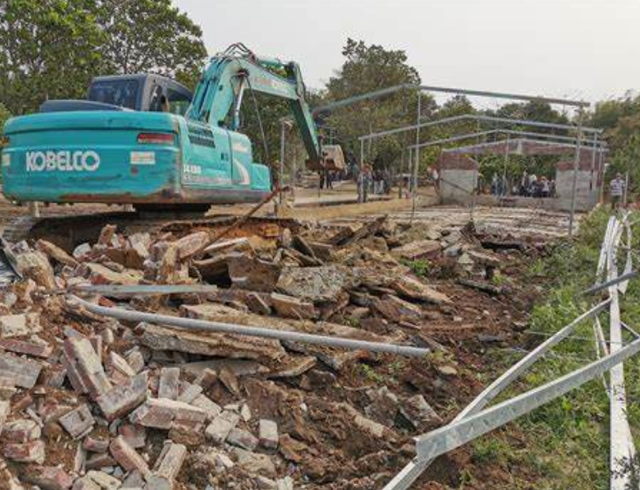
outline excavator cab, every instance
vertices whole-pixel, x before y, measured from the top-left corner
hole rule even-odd
[[[86,100],[52,100],[44,102],[40,107],[40,112],[93,111],[122,111],[129,110],[149,112],[168,112],[179,115],[184,115],[192,100],[192,92],[176,81],[159,75],[151,74],[136,74],[132,75],[101,76],[93,79],[88,91]]]

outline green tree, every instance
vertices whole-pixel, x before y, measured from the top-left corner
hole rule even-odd
[[[11,116],[11,114],[7,108],[1,103],[0,104],[0,137],[3,133],[3,129],[6,122]]]
[[[202,30],[187,15],[171,5],[171,0],[101,0],[98,20],[106,35],[101,50],[103,57],[103,70],[107,73],[129,73],[152,72],[176,78],[187,86],[193,89],[203,69],[207,54],[202,38]]]
[[[381,89],[404,84],[420,84],[420,78],[416,69],[409,65],[406,53],[401,50],[389,50],[377,44],[368,45],[362,41],[356,41],[349,38],[342,51],[345,61],[335,75],[331,77],[322,96],[326,102],[339,100]],[[378,99],[365,101],[343,108],[323,117],[324,122],[333,129],[342,143],[347,154],[359,155],[360,149],[357,137],[366,133],[416,122],[417,92],[412,90],[403,90]],[[366,159],[382,167],[388,167],[399,162],[405,143],[405,136],[401,135],[379,139],[366,145]],[[426,119],[432,115],[436,107],[435,103],[429,95],[423,95],[421,116]]]
[[[49,98],[79,97],[83,95],[91,77],[99,71],[101,60],[98,48],[104,40],[104,34],[96,20],[96,3],[92,0],[0,0],[0,100],[14,115],[36,110],[40,103]]]
[[[141,72],[154,72],[175,77],[192,88],[204,64],[206,53],[201,37],[201,30],[185,15],[172,6],[169,0],[0,0],[0,100],[13,114],[21,114],[35,111],[44,100],[58,98],[83,98],[91,79],[96,75]]]

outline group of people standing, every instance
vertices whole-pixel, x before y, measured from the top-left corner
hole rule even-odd
[[[534,173],[529,174],[525,171],[521,177],[520,181],[516,183],[509,190],[509,184],[505,176],[499,176],[494,174],[491,181],[490,191],[491,195],[502,196],[509,194],[526,197],[546,198],[555,196],[555,181],[547,178],[546,176],[539,176]]]
[[[367,201],[370,193],[381,195],[390,193],[391,189],[391,181],[389,173],[385,170],[381,170],[379,169],[373,170],[371,166],[367,164],[361,166],[357,179],[358,195],[358,202],[362,203]]]

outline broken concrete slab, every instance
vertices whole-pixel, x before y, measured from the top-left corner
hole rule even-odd
[[[278,315],[286,318],[299,319],[312,319],[316,317],[317,313],[313,304],[309,302],[303,301],[297,298],[277,293],[272,293],[271,298],[272,303]]]
[[[99,263],[89,263],[84,264],[89,272],[89,278],[92,284],[100,285],[104,284],[125,285],[134,285],[139,284],[142,278],[142,272],[134,269],[127,269],[121,272],[117,272]]]
[[[401,296],[438,305],[449,305],[453,303],[451,299],[445,294],[438,291],[434,288],[423,283],[420,280],[407,275],[399,277],[391,283],[391,287]]]
[[[2,376],[11,379],[14,385],[24,388],[30,389],[34,387],[42,369],[42,364],[36,361],[25,359],[9,354],[0,352],[0,372]]]
[[[419,307],[394,295],[387,294],[380,299],[376,299],[373,304],[376,311],[389,320],[393,322],[397,322],[403,320],[418,320],[422,318],[423,314],[422,309]]]
[[[53,269],[47,258],[42,252],[30,251],[29,252],[21,253],[15,255],[17,268],[24,277],[33,280],[37,285],[49,290],[56,290],[56,283]]]
[[[281,270],[281,266],[258,258],[249,258],[243,254],[231,254],[226,260],[229,276],[234,286],[240,288],[253,291],[270,293],[275,290]]]
[[[358,282],[354,277],[353,271],[343,267],[332,265],[331,266],[311,267],[284,267],[277,283],[277,291],[284,294],[313,302],[323,302],[336,301],[341,293],[344,289],[354,287]]]
[[[278,341],[236,335],[180,330],[148,324],[143,324],[139,326],[142,333],[140,340],[142,344],[155,350],[176,351],[207,356],[254,359],[277,360],[286,354]]]
[[[11,338],[31,335],[42,331],[39,313],[33,313],[0,316],[0,338],[6,339]]]
[[[400,405],[400,413],[417,429],[423,428],[430,425],[436,424],[440,424],[442,420],[432,407],[427,402],[422,395],[416,395],[409,398]]]
[[[260,445],[266,449],[272,450],[277,449],[279,441],[278,426],[276,422],[272,420],[264,419],[259,420],[259,441]]]
[[[64,265],[74,268],[78,266],[78,261],[64,250],[56,245],[48,241],[40,239],[36,243],[36,247],[39,251],[43,253],[58,263]]]
[[[174,244],[178,252],[179,260],[183,261],[189,259],[199,252],[203,251],[211,241],[211,238],[209,233],[205,231],[199,231],[185,236],[177,240]]]
[[[438,256],[442,250],[442,246],[438,241],[430,240],[423,240],[421,241],[415,241],[393,249],[391,251],[392,256],[410,261],[428,259],[432,259]]]

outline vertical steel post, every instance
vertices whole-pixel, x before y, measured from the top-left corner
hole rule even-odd
[[[365,191],[364,187],[366,184],[362,178],[362,173],[364,166],[364,139],[360,139],[360,154],[359,165],[357,171],[356,179],[358,198],[358,203],[364,203],[364,197]]]
[[[600,148],[599,153],[598,178],[601,179],[599,193],[599,199],[600,205],[604,203],[605,176],[605,155],[604,148]]]
[[[509,162],[510,148],[510,136],[511,135],[507,134],[507,139],[506,139],[504,159],[503,174],[502,180],[503,192],[503,196],[508,196],[508,189],[505,188],[507,180],[506,176],[507,174],[507,167]]]
[[[417,183],[418,179],[418,173],[420,161],[420,133],[421,111],[421,105],[422,91],[418,91],[417,111],[416,122],[417,126],[416,131],[416,138],[415,159],[412,178],[413,187],[412,200],[412,207],[410,223],[413,221],[415,212],[418,189]]]
[[[279,187],[283,187],[284,183],[284,171],[285,149],[285,141],[286,129],[285,122],[283,119],[281,122],[281,134],[280,157],[279,174],[278,183]],[[279,201],[281,205],[284,203],[284,193],[281,192],[279,196]]]
[[[578,135],[574,163],[572,187],[571,206],[569,225],[569,236],[573,236],[575,216],[576,202],[577,182],[580,158],[581,156],[581,149],[583,133],[583,111],[580,107],[578,114]]]
[[[405,166],[405,158],[408,153],[408,149],[405,143],[405,145],[402,150],[400,168],[398,184],[398,199],[402,198],[403,185],[404,179],[403,175]]]
[[[295,187],[297,183],[297,166],[298,150],[298,146],[294,145],[293,149],[292,170],[291,179],[290,177],[292,195],[295,199]]]

